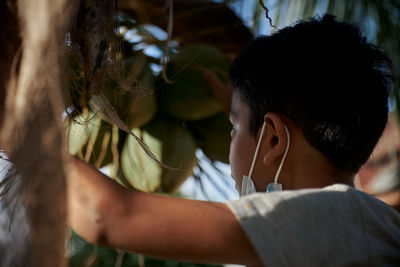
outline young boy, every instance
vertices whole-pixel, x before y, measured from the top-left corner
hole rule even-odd
[[[191,261],[217,263],[234,263],[252,266],[339,266],[356,265],[393,266],[400,263],[400,217],[393,209],[382,202],[352,188],[352,179],[362,164],[368,159],[386,124],[388,111],[388,98],[392,85],[392,64],[384,54],[362,36],[356,27],[336,21],[331,15],[287,27],[271,36],[257,38],[237,57],[230,71],[231,81],[234,87],[230,118],[233,126],[230,159],[233,177],[242,195],[257,192],[226,203],[215,203],[162,196],[125,189],[79,160],[73,158],[68,183],[69,222],[76,231],[90,242],[137,252],[152,256]]]

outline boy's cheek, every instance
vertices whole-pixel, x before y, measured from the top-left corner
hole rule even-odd
[[[237,183],[237,158],[236,160],[237,154],[236,149],[235,142],[233,139],[230,146],[229,161],[231,169],[231,174],[236,183]]]
[[[236,183],[237,186],[240,186],[243,175],[247,175],[250,166],[247,167],[247,165],[248,159],[246,154],[245,151],[241,150],[237,143],[234,141],[232,141],[230,149],[229,160],[231,168],[231,174]]]
[[[241,188],[241,186],[243,175],[248,175],[253,158],[256,144],[251,135],[247,134],[247,132],[243,132],[239,126],[237,126],[236,132],[234,136],[232,136],[230,147],[229,160],[231,168],[231,174],[236,183],[236,188]]]

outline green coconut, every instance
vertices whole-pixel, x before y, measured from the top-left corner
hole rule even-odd
[[[157,117],[152,122],[141,129],[136,128],[132,131],[138,136],[141,137],[145,144],[147,144],[158,159],[168,166],[177,170],[166,169],[149,157],[132,136],[127,137],[126,142],[122,150],[121,157],[121,166],[125,180],[133,187],[148,192],[160,192],[171,193],[175,192],[184,181],[188,177],[192,174],[192,170],[196,163],[195,151],[197,146],[195,141],[189,132],[177,121],[161,117]]]
[[[187,127],[190,131],[196,140],[199,146],[208,158],[213,161],[218,161],[226,163],[230,162],[229,161],[229,151],[231,138],[230,133],[232,127],[227,117],[224,113],[220,113],[208,119],[187,122]]]
[[[130,104],[128,107],[128,112],[126,117],[127,125],[132,128],[140,127],[150,122],[154,117],[156,113],[157,109],[157,105],[156,98],[154,92],[155,83],[155,79],[148,63],[146,63],[144,69],[141,73],[136,84],[136,87],[139,92],[139,94],[135,96],[134,100],[130,102]]]
[[[171,63],[181,66],[185,66],[190,62],[189,68],[202,67],[210,68],[212,70],[216,70],[221,72],[225,72],[229,69],[230,65],[229,61],[223,53],[217,47],[205,44],[192,44],[184,47],[176,54],[171,57],[170,62]]]
[[[92,135],[96,128],[96,127],[100,127],[101,121],[99,117],[94,115],[94,113],[85,113],[75,117],[73,120],[68,122],[67,131],[69,152],[74,155],[76,155],[83,150],[84,146],[87,144],[89,139]]]
[[[197,120],[207,118],[217,114],[222,111],[221,105],[217,100],[204,76],[204,70],[213,71],[222,81],[226,81],[229,67],[229,62],[225,55],[215,47],[207,45],[191,45],[185,47],[177,54],[171,57],[167,70],[168,78],[174,81],[173,84],[167,84],[163,86],[157,91],[159,103],[159,107],[166,113],[177,118],[185,120]]]
[[[112,125],[102,120],[98,135],[94,143],[92,152],[89,161],[91,164],[99,168],[100,168],[108,164],[113,161],[112,146]],[[89,147],[87,145],[86,149]]]
[[[103,93],[113,106],[122,120],[131,128],[141,127],[151,121],[156,113],[157,107],[156,99],[153,92],[155,84],[155,81],[148,63],[144,57],[137,57],[126,59],[124,62],[126,71],[124,84],[119,84],[110,78],[106,79],[103,91]]]
[[[82,114],[74,118],[74,120],[70,122],[67,128],[69,150],[71,154],[78,155],[84,159],[88,160],[88,162],[97,167],[101,167],[106,165],[112,161],[111,143],[112,127],[110,124],[101,119],[99,115],[93,112]]]

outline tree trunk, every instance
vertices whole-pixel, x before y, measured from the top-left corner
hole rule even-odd
[[[0,144],[5,150],[18,171],[21,178],[19,192],[8,191],[12,194],[20,194],[28,216],[31,232],[31,238],[23,245],[31,249],[29,259],[22,260],[21,266],[29,262],[29,266],[65,266],[65,231],[66,211],[65,176],[64,167],[66,163],[66,155],[62,122],[64,82],[62,78],[63,62],[62,58],[65,53],[65,36],[77,6],[77,1],[59,0],[19,0],[17,3],[18,19],[22,44],[21,50],[14,55],[18,68],[8,70],[10,77],[7,88],[0,139]],[[7,266],[7,262],[0,258],[0,266]],[[1,87],[8,83],[3,76]],[[25,249],[14,247],[10,244],[11,249]]]

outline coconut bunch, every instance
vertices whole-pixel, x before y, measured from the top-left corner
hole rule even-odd
[[[163,28],[168,29],[168,19],[163,23],[159,16],[154,23],[147,21],[142,23],[133,12],[119,12],[118,17],[118,28],[112,45],[104,50],[105,55],[111,48],[118,47],[118,52],[110,54],[119,62],[112,62],[120,73],[105,70],[100,90],[96,90],[87,85],[87,69],[75,52],[70,55],[70,76],[67,95],[70,105],[68,109],[70,115],[66,121],[70,152],[99,168],[106,167],[110,172],[110,176],[126,187],[131,187],[149,192],[173,193],[193,172],[193,167],[197,165],[195,151],[200,148],[211,161],[228,162],[230,135],[230,126],[227,116],[229,108],[231,91],[227,75],[236,48],[228,42],[216,45],[213,38],[209,38],[210,43],[204,42],[204,36],[195,39],[193,34],[200,25],[187,23],[193,19],[189,16],[180,16],[179,4],[175,9],[177,36],[173,37],[171,43],[166,43]],[[116,121],[105,109],[103,102],[97,101],[99,95],[110,103],[120,122]],[[163,54],[165,46],[169,46],[167,55]],[[182,30],[182,23],[191,27]],[[105,56],[105,66],[110,57]],[[232,13],[228,13],[230,17],[237,19]],[[167,58],[167,65],[161,62]],[[121,123],[130,130],[122,128]],[[215,13],[215,7],[209,10]],[[121,41],[116,46],[115,40]]]

